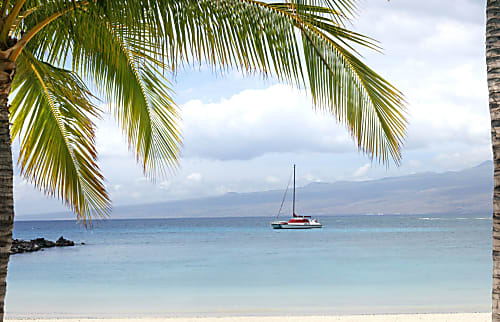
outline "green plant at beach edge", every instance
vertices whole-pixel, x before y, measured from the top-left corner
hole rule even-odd
[[[111,205],[97,161],[94,120],[103,113],[95,104],[97,98],[104,100],[122,128],[130,149],[134,153],[146,176],[153,178],[166,175],[177,167],[181,144],[178,109],[173,100],[168,77],[187,64],[200,63],[212,66],[215,71],[235,68],[245,74],[258,73],[307,90],[310,94],[315,108],[332,113],[339,122],[344,125],[357,143],[359,150],[376,160],[386,164],[392,159],[398,165],[401,159],[400,149],[406,134],[405,101],[398,90],[362,62],[355,46],[379,49],[375,41],[345,28],[355,11],[355,0],[295,0],[282,3],[271,3],[249,0],[202,1],[180,0],[0,0],[0,315],[3,320],[7,270],[14,218],[13,199],[13,170],[11,140],[18,137],[20,144],[18,163],[22,176],[49,196],[60,198],[86,226],[93,217],[108,216]],[[96,88],[96,94],[88,88]]]

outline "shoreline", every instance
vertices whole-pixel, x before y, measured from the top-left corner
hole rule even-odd
[[[111,317],[107,318],[70,318],[66,317],[62,318],[40,318],[36,317],[16,318],[11,319],[7,316],[5,320],[9,322],[24,322],[28,321],[45,322],[74,322],[78,321],[91,322],[190,322],[258,322],[262,321],[273,322],[484,322],[491,321],[491,313],[418,313],[414,314],[371,314],[349,315],[318,315],[288,316],[284,315],[276,316],[230,316],[210,317],[206,316],[194,317],[139,317],[115,318]]]

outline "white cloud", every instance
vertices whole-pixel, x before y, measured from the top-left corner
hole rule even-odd
[[[192,173],[190,174],[186,177],[188,181],[189,180],[195,182],[199,182],[201,181],[203,177],[201,173]]]
[[[171,183],[168,181],[163,181],[159,183],[158,186],[161,189],[167,189],[171,187]]]
[[[267,176],[265,180],[267,181],[265,182],[272,183],[278,183],[280,181],[279,178],[278,178],[274,176]]]
[[[372,166],[368,163],[365,164],[357,169],[354,173],[353,176],[358,178],[363,176],[367,174],[371,167]]]
[[[263,90],[246,90],[231,97],[216,103],[205,103],[198,100],[188,102],[182,106],[182,113],[185,143],[184,156],[224,160],[246,160],[261,156],[267,153],[302,152],[306,151],[317,152],[352,152],[357,150],[344,129],[340,127],[332,116],[316,113],[312,109],[310,99],[302,92],[283,85],[275,85]]]
[[[442,1],[423,0],[418,2],[410,1],[393,1],[389,3],[376,1],[364,2],[360,5],[362,12],[354,27],[361,32],[373,37],[381,42],[385,55],[367,51],[365,56],[368,63],[395,85],[403,91],[409,103],[408,112],[409,127],[403,157],[411,151],[417,150],[435,154],[436,146],[446,150],[454,149],[465,152],[478,146],[486,147],[490,145],[488,102],[484,53],[484,2],[470,0]],[[489,157],[482,153],[481,157]]]
[[[462,150],[446,151],[436,154],[433,161],[442,168],[452,170],[456,170],[465,168],[471,165],[476,165],[485,160],[491,158],[491,147],[487,146],[479,146],[468,150]]]
[[[422,166],[422,162],[418,160],[409,160],[408,163],[409,167],[412,168],[418,168]]]
[[[105,114],[102,120],[98,121],[97,124],[96,141],[97,147],[100,157],[113,157],[118,159],[126,157],[130,157],[131,153],[128,149],[126,141],[123,134],[113,117],[109,114]],[[107,110],[110,108],[102,107],[103,110]]]
[[[473,23],[464,23],[463,21],[451,20],[442,20],[431,25],[430,32],[419,44],[420,50],[429,54],[444,56],[452,52],[454,52],[461,56],[468,54],[477,50],[477,48],[471,48],[471,43],[475,43],[480,28],[483,32],[483,26]]]
[[[308,182],[323,182],[323,180],[319,177],[311,173],[308,173],[302,177]]]

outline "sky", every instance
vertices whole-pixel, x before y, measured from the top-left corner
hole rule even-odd
[[[465,169],[491,159],[491,149],[484,47],[485,1],[471,0],[369,0],[359,1],[359,11],[350,28],[378,40],[384,53],[361,50],[364,61],[403,92],[408,102],[408,136],[402,151],[403,157],[401,167],[391,163],[388,167],[371,161],[369,157],[359,152],[355,143],[332,115],[314,112],[308,93],[260,76],[245,77],[234,71],[216,75],[206,66],[187,67],[170,78],[181,113],[184,142],[179,170],[169,176],[152,181],[144,177],[120,130],[109,114],[98,122],[97,143],[100,165],[114,206],[168,201],[221,195],[228,192],[247,192],[286,188],[292,165],[297,163],[297,185],[302,186],[312,182],[333,182],[341,180],[366,180],[431,171],[440,172]],[[40,220],[47,213],[65,211],[60,201],[47,198],[22,178],[15,169],[15,209],[18,219],[27,214],[40,213]],[[14,142],[14,154],[18,149],[18,143]]]

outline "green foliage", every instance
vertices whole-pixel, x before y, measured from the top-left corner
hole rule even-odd
[[[80,76],[98,89],[101,97],[106,99],[146,174],[152,177],[163,174],[165,169],[176,168],[181,139],[178,127],[179,118],[166,77],[186,64],[198,63],[211,65],[215,70],[235,68],[245,73],[261,73],[308,90],[316,108],[332,113],[350,131],[360,150],[386,164],[392,159],[398,164],[401,157],[400,150],[406,131],[404,100],[400,92],[362,62],[354,46],[361,46],[379,50],[376,41],[349,30],[345,26],[356,10],[353,0],[295,0],[283,3],[264,2],[251,0],[119,0],[109,1],[25,0],[14,24],[8,26],[10,34],[21,39],[18,46],[25,46],[25,54],[17,57],[19,69],[16,79],[13,120],[16,136],[22,137],[21,164],[26,175],[48,193],[60,196],[80,215],[87,219],[91,213],[107,213],[108,201],[95,161],[92,132],[87,132],[78,140],[72,137],[55,113],[53,129],[59,128],[60,144],[65,143],[67,151],[86,151],[76,163],[74,171],[68,171],[72,153],[61,154],[53,147],[43,147],[51,141],[43,138],[44,130],[34,122],[48,122],[36,106],[43,105],[47,113],[71,105],[71,126],[82,131],[89,126],[90,119],[80,116],[100,114],[90,102],[91,96],[76,75]],[[69,82],[78,94],[70,104],[61,89],[51,83],[60,81]],[[68,184],[67,182],[98,182],[95,186]],[[72,73],[52,66],[71,66]],[[76,179],[70,176],[82,177],[83,172],[88,176],[84,179]]]
[[[94,215],[104,216],[109,209],[109,199],[104,187],[103,178],[96,163],[97,155],[95,148],[94,125],[91,118],[99,115],[100,111],[91,101],[91,94],[76,74],[41,62],[25,51],[18,59],[18,74],[13,85],[13,90],[16,94],[11,109],[13,122],[12,135],[22,137],[19,161],[23,175],[49,194],[63,199],[84,221]]]

